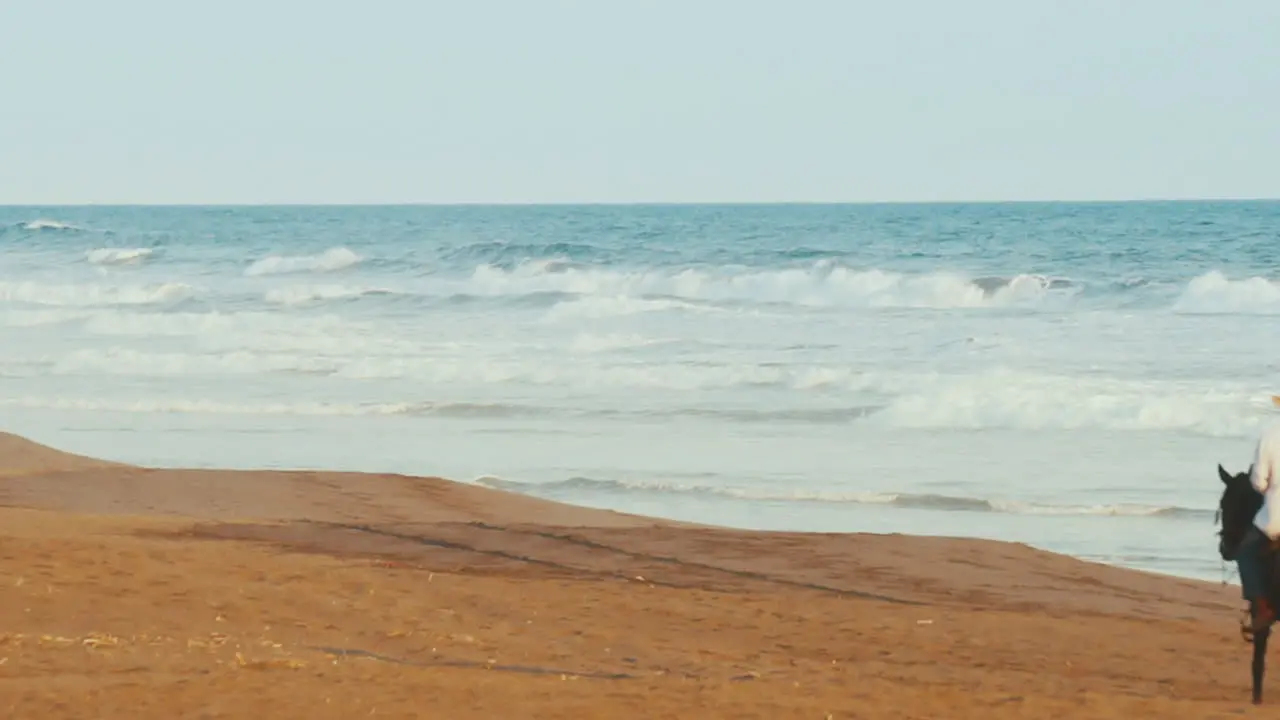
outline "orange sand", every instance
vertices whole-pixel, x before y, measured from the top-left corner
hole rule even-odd
[[[571,507],[434,478],[306,472],[150,470],[73,456],[0,433],[0,717],[11,718],[780,718],[1205,718],[1233,716],[1248,709],[1248,648],[1237,635],[1238,589],[1095,565],[1009,543],[900,536],[741,532]],[[1280,677],[1269,697],[1280,705]]]

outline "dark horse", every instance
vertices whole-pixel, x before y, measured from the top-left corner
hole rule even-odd
[[[1219,552],[1224,561],[1236,560],[1238,548],[1263,502],[1263,497],[1252,485],[1249,470],[1232,476],[1219,465],[1218,472],[1224,487],[1218,510],[1218,518],[1221,523]],[[1253,644],[1252,675],[1252,697],[1255,704],[1261,703],[1266,650],[1271,628],[1271,623],[1258,631],[1242,630],[1246,640],[1251,640]],[[1280,578],[1280,572],[1276,572],[1275,565],[1280,556],[1275,543],[1271,543],[1261,550],[1262,556],[1259,564],[1263,571],[1263,586],[1273,608],[1280,607],[1280,595],[1277,591],[1276,580]]]

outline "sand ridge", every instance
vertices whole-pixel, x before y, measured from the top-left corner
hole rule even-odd
[[[578,508],[435,478],[300,471],[221,471],[142,468],[69,455],[13,436],[0,435],[0,707],[10,717],[412,717],[955,717],[1208,717],[1233,714],[1248,701],[1247,648],[1235,634],[1239,589],[1096,565],[1004,542],[902,536],[744,532]]]

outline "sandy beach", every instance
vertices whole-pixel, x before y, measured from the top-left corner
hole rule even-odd
[[[7,718],[351,718],[355,717],[720,718],[1202,718],[1234,716],[1248,708],[1248,648],[1237,635],[1238,589],[1092,564],[1014,544],[946,538],[743,532],[571,507],[436,478],[342,473],[148,469],[74,456],[14,436],[1,435],[0,457],[0,714]],[[1272,681],[1269,698],[1280,704],[1280,680]]]

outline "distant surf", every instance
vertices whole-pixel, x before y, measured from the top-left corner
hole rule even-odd
[[[38,219],[16,224],[17,227],[23,230],[37,232],[77,232],[83,230],[81,227],[65,222],[49,219]]]

